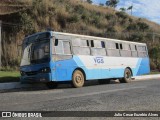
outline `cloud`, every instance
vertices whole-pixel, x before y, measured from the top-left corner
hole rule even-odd
[[[160,9],[159,4],[160,6],[160,0],[119,0],[119,3],[116,9],[119,10],[119,8],[123,8],[121,7],[127,8],[133,4],[133,15],[138,17],[145,18],[160,24]],[[95,2],[95,4],[104,3],[105,5],[106,0],[92,0],[94,4]],[[130,11],[128,11],[126,12],[130,14]]]
[[[130,1],[132,0],[124,0],[126,1],[121,0],[117,8],[118,9],[122,7],[125,7],[126,8],[132,5],[132,2],[133,1],[133,14],[135,16],[145,18],[160,24],[160,16],[159,18],[160,13],[160,9],[159,4],[160,6],[160,0],[135,0]]]

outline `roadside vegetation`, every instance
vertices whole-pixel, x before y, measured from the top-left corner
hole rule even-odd
[[[1,6],[1,8],[5,14],[7,9],[11,9],[11,5],[21,5],[26,6],[24,10],[20,9],[20,11],[13,14],[5,15],[1,15],[2,21],[6,21],[10,23],[17,24],[15,25],[2,25],[3,29],[2,34],[2,45],[3,45],[2,49],[3,53],[2,56],[2,60],[3,66],[10,66],[10,68],[18,69],[20,63],[21,53],[21,46],[20,46],[25,35],[28,35],[40,31],[44,31],[48,28],[52,28],[53,30],[58,31],[73,33],[89,35],[103,37],[113,38],[126,40],[130,41],[143,42],[147,43],[149,51],[151,65],[151,69],[160,69],[160,49],[159,51],[160,45],[159,36],[155,36],[152,32],[160,33],[160,25],[156,24],[145,19],[139,18],[134,17],[126,13],[124,9],[121,9],[121,11],[116,11],[115,8],[116,6],[110,2],[106,3],[107,6],[102,5],[93,5],[91,0],[87,0],[87,2],[82,2],[82,0],[22,0],[15,0],[14,2],[9,0],[1,0],[0,5],[6,6],[4,10]],[[129,11],[131,9],[131,5],[130,7]]]
[[[11,82],[19,82],[20,80],[19,81],[20,73],[17,71],[0,71],[0,83]]]

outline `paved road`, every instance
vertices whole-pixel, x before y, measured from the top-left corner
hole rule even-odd
[[[0,111],[56,111],[62,110],[67,111],[144,111],[142,110],[147,111],[147,110],[154,111],[160,111],[160,80],[144,80],[142,81],[134,81],[131,83],[123,83],[125,84],[115,82],[111,84],[100,85],[96,82],[98,81],[93,82],[89,82],[82,88],[72,88],[68,85],[62,85],[58,88],[53,90],[47,90],[46,88],[36,89],[22,89],[6,91],[0,91]]]

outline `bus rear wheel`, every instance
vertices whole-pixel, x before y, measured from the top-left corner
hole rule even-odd
[[[72,86],[76,88],[83,87],[84,83],[85,80],[84,75],[80,70],[75,70],[72,76]]]
[[[120,79],[120,82],[123,83],[127,83],[131,82],[132,78],[131,80],[132,75],[131,70],[128,68],[126,68],[124,72],[124,78]]]
[[[46,83],[46,85],[49,89],[53,89],[58,87],[58,83],[54,82],[50,82]]]

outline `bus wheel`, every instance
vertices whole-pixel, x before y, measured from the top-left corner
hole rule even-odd
[[[109,84],[111,80],[110,79],[106,79],[104,80],[98,80],[98,83],[101,84]]]
[[[120,79],[120,82],[123,83],[127,83],[131,82],[131,80],[132,74],[130,69],[126,68],[124,72],[124,78]]]
[[[53,89],[58,87],[58,83],[54,82],[49,82],[46,84],[49,89]]]
[[[72,76],[72,83],[73,87],[78,88],[83,86],[84,85],[84,81],[85,79],[83,73],[79,70],[75,70]]]

